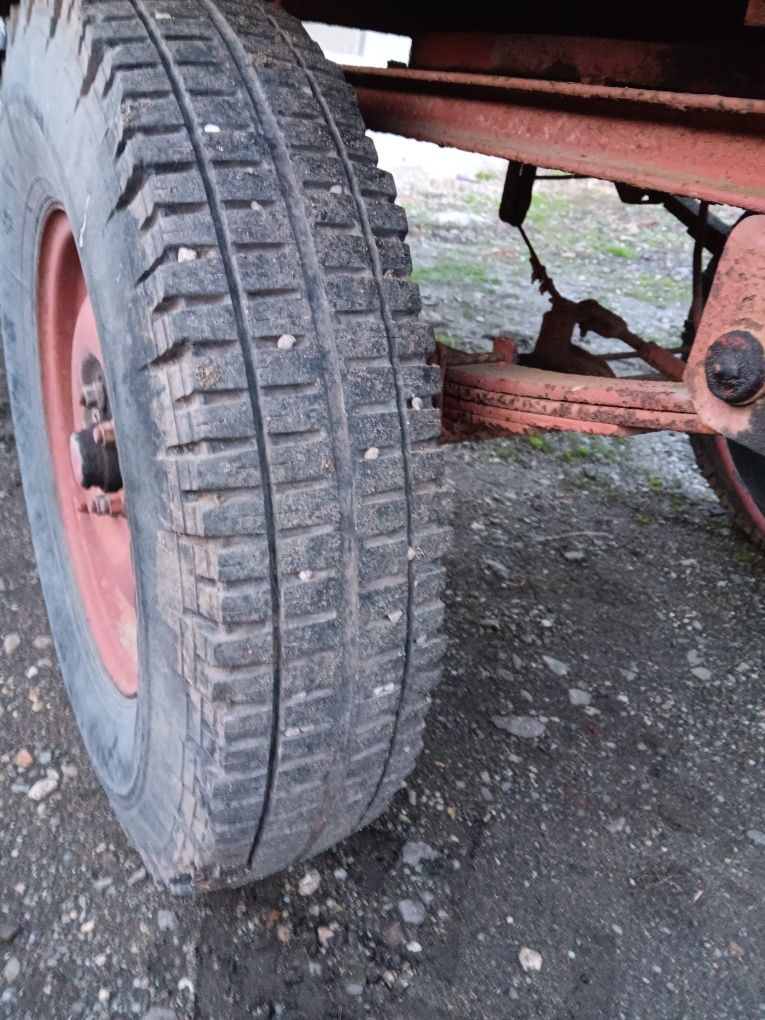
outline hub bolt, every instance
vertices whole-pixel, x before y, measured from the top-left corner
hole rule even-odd
[[[101,493],[92,500],[90,506],[91,513],[97,516],[105,516],[118,517],[124,515],[124,500],[121,493]]]
[[[748,331],[734,330],[724,334],[711,344],[705,358],[705,371],[708,388],[713,395],[729,404],[738,405],[752,402],[762,393],[765,386],[765,353],[760,342]]]

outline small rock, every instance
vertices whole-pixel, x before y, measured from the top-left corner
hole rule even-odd
[[[180,246],[178,251],[177,258],[179,263],[183,263],[197,260],[197,252],[189,247]]]
[[[394,972],[390,970],[385,970],[382,974],[382,978],[384,982],[388,988],[392,988],[395,984],[396,980],[396,976]]]
[[[498,728],[520,738],[527,739],[535,739],[544,735],[546,728],[546,723],[539,718],[531,716],[492,716],[491,722]]]
[[[177,1015],[174,1010],[166,1007],[153,1006],[143,1016],[140,1020],[177,1020]]]
[[[406,947],[409,952],[416,954],[422,952],[422,946],[417,940],[413,940],[408,942]]]
[[[46,635],[41,635],[34,638],[33,643],[34,648],[38,650],[44,650],[48,648],[52,645],[52,641],[50,637]]]
[[[710,670],[702,666],[698,666],[691,669],[691,674],[704,683],[712,679],[712,674]]]
[[[289,925],[279,923],[275,929],[276,936],[279,942],[286,945],[290,942],[292,935],[292,931]]]
[[[36,802],[40,802],[44,800],[58,789],[59,783],[58,774],[52,771],[43,778],[34,783],[27,793],[27,797]]]
[[[543,960],[540,953],[528,947],[523,946],[519,952],[518,957],[521,966],[526,973],[533,972],[537,972],[541,970]]]
[[[3,648],[6,655],[11,655],[18,649],[21,643],[20,637],[18,633],[10,633],[4,637],[3,644]]]
[[[585,558],[585,554],[584,550],[579,549],[565,550],[562,557],[570,562],[582,562]]]
[[[111,995],[109,989],[104,988],[100,988],[98,992],[98,1001],[103,1004],[109,1002]]]
[[[421,410],[423,407],[423,399],[417,396],[413,396],[411,400],[411,405],[412,409],[417,410]]]
[[[342,194],[343,190],[341,184],[335,184],[330,187],[329,192],[331,194]]]
[[[161,932],[168,932],[177,930],[178,924],[178,920],[177,916],[173,911],[165,909],[159,909],[157,915],[157,924]]]
[[[592,695],[588,692],[579,688],[569,688],[568,693],[570,703],[574,706],[586,706],[590,704],[592,700]]]
[[[131,873],[127,880],[127,885],[131,887],[147,879],[147,873],[144,866],[141,866]]]
[[[751,829],[747,831],[747,836],[750,840],[752,842],[760,846],[765,846],[765,833],[756,829]]]
[[[352,996],[357,997],[362,995],[365,987],[361,984],[356,982],[350,982],[345,985],[346,993]]]
[[[14,763],[17,768],[21,770],[25,770],[33,764],[35,759],[29,750],[24,747],[17,752],[14,758]]]
[[[426,917],[426,910],[424,905],[419,901],[408,899],[404,899],[398,903],[398,909],[402,919],[406,924],[417,925],[422,924]]]
[[[21,970],[20,961],[15,957],[10,957],[7,961],[3,970],[3,975],[5,979],[9,984],[15,982],[19,975]]]
[[[313,895],[319,889],[321,882],[321,878],[320,874],[317,870],[313,869],[305,874],[300,880],[298,886],[299,895],[306,897]]]
[[[342,867],[339,867],[334,870],[333,874],[334,878],[338,881],[344,882],[348,878],[348,873],[346,869]]]
[[[335,933],[329,926],[319,926],[316,931],[317,938],[321,946],[326,946],[334,937]]]
[[[290,334],[282,334],[277,341],[277,348],[281,350],[290,350],[295,346],[296,340],[295,336]]]
[[[439,852],[425,842],[419,841],[407,841],[402,848],[402,859],[405,864],[415,868],[422,860],[431,861],[437,860],[440,856]]]
[[[391,623],[396,624],[403,618],[403,611],[398,610],[387,613],[387,617]]]
[[[486,566],[490,569],[499,577],[503,580],[510,580],[510,571],[506,565],[494,559],[486,559],[485,562]]]
[[[380,453],[379,448],[375,447],[370,447],[364,451],[363,459],[370,461],[378,459]]]
[[[555,674],[562,677],[567,676],[569,672],[569,666],[565,663],[551,656],[543,655],[542,658],[547,667]]]
[[[0,921],[0,942],[7,944],[12,943],[17,936],[22,927],[16,922],[7,918],[2,918]]]
[[[383,938],[387,946],[392,949],[396,949],[405,944],[406,940],[401,923],[397,920],[393,920],[385,929],[383,933]]]
[[[208,134],[215,134],[220,133],[220,128],[217,124],[209,123],[204,126],[204,132]]]

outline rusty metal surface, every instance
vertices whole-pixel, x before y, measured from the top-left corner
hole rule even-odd
[[[346,68],[346,77],[355,86],[368,127],[504,158],[629,183],[639,187],[742,206],[753,211],[765,211],[765,176],[761,170],[765,129],[765,101],[760,100],[473,74],[399,69]]]
[[[681,382],[628,378],[608,378],[543,370],[515,364],[505,360],[471,362],[466,354],[458,361],[447,356],[442,363],[444,374],[442,409],[446,439],[463,439],[470,434],[515,434],[546,430],[573,431],[605,435],[626,435],[655,430],[706,433],[714,431],[697,417],[687,388]],[[512,347],[505,346],[504,354],[512,354]]]
[[[500,32],[514,31],[606,35],[649,39],[715,36],[719,38],[727,30],[734,30],[744,24],[745,0],[721,0],[702,6],[695,0],[589,0],[585,3],[574,3],[570,0],[515,0],[511,3],[447,4],[434,0],[414,3],[410,0],[388,0],[384,3],[360,3],[356,0],[281,0],[280,5],[300,18],[357,28],[365,28],[413,36],[419,32],[448,31],[470,32],[478,30]]]
[[[741,220],[732,230],[716,271],[711,290],[704,307],[686,372],[686,380],[699,416],[712,429],[760,453],[765,453],[765,398],[761,395],[752,403],[734,403],[742,396],[747,401],[762,391],[756,379],[748,376],[753,372],[756,376],[762,365],[762,349],[765,338],[765,216],[751,216]],[[743,349],[737,339],[744,335],[761,348],[759,358],[750,356],[751,350],[744,351],[748,355],[736,361],[732,356]],[[726,347],[732,360],[725,363],[721,357]],[[718,393],[728,397],[724,400],[710,390],[710,381]]]
[[[634,88],[668,89],[673,91],[756,97],[765,97],[765,64],[762,59],[762,42],[755,38],[715,39],[675,43],[592,37],[521,33],[513,34],[469,32],[431,32],[414,37],[409,65],[413,68],[446,71],[465,71],[604,85],[627,85]]]

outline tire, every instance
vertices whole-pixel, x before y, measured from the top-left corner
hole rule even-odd
[[[698,467],[733,522],[758,548],[765,549],[765,457],[740,444],[721,436],[690,435],[692,448]]]
[[[292,18],[271,5],[207,0],[73,0],[25,0],[11,18],[0,122],[0,304],[18,452],[43,591],[66,686],[90,757],[120,821],[156,880],[177,892],[241,885],[314,855],[377,817],[415,764],[429,700],[444,649],[441,558],[447,544],[442,458],[436,446],[438,371],[426,365],[434,337],[417,318],[420,305],[392,178],[378,167],[351,89]],[[116,692],[92,639],[67,556],[45,431],[35,293],[42,222],[54,203],[69,217],[96,320],[119,448],[136,588],[139,680],[137,698]]]

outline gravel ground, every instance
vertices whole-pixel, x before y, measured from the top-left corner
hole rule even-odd
[[[447,598],[451,644],[420,767],[380,821],[316,861],[239,892],[180,901],[154,889],[111,814],[83,752],[52,652],[26,524],[7,402],[0,397],[0,1017],[65,1018],[383,1018],[646,1018],[765,1018],[763,738],[765,710],[761,694],[763,558],[731,530],[695,470],[684,438],[665,436],[608,441],[556,436],[451,449],[448,456],[456,513]],[[494,220],[502,173],[498,163],[438,155],[380,140],[384,163],[397,167],[427,314],[442,335],[481,345],[484,334],[501,328],[529,340],[545,304],[530,288],[525,254],[514,233]],[[576,181],[543,183],[531,213],[529,230],[563,293],[610,302],[645,336],[672,342],[681,326],[689,299],[689,240],[655,208],[622,208],[607,185]]]

